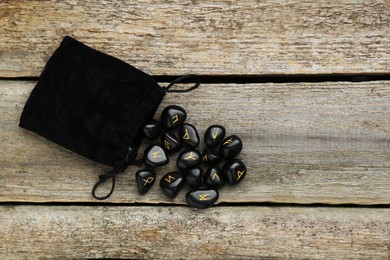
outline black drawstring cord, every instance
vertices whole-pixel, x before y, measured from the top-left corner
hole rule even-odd
[[[195,75],[184,75],[172,81],[168,86],[164,87],[162,87],[165,92],[172,92],[181,93],[193,91],[195,89],[199,87],[200,83],[200,82],[199,78]],[[171,87],[176,84],[181,83],[187,83],[190,79],[194,79],[195,81],[195,85],[187,89],[174,89],[170,90]]]
[[[110,197],[112,194],[115,188],[116,179],[116,175],[117,175],[124,171],[124,169],[120,170],[114,169],[109,172],[105,174],[100,175],[99,178],[100,179],[94,186],[92,190],[92,195],[95,199],[100,200],[104,200]],[[112,179],[112,184],[111,189],[107,195],[101,197],[96,195],[96,191],[98,187],[105,183],[108,179]],[[134,159],[129,163],[127,164],[134,165],[140,167],[142,166],[144,160],[142,159]]]
[[[115,189],[116,175],[120,173],[116,170],[113,170],[109,172],[109,173],[101,175],[99,177],[100,180],[95,184],[92,190],[92,195],[95,199],[100,200],[104,200],[110,197]],[[106,195],[101,197],[96,195],[96,191],[99,186],[106,182],[106,181],[111,178],[112,180],[112,184],[110,192]]]

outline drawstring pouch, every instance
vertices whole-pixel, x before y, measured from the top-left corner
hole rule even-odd
[[[101,175],[92,190],[93,197],[99,200],[107,199],[113,193],[115,186],[115,176],[125,170],[128,165],[142,163],[136,158],[138,149],[142,140],[142,128],[145,123],[152,119],[166,92],[185,92],[190,91],[198,87],[200,83],[196,76],[188,75],[176,79],[166,87],[160,87],[153,77],[121,60],[93,49],[67,35],[48,61],[36,85],[26,103],[20,119],[19,126],[36,133],[57,144],[98,163],[112,166],[112,171],[106,174]],[[96,189],[110,178],[112,182],[111,189],[108,194],[101,196],[96,196]],[[188,89],[170,89],[174,84],[193,80],[197,83]]]

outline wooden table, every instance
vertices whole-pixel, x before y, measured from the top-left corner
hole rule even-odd
[[[255,258],[390,259],[390,5],[388,1],[253,1],[176,1],[144,0],[137,3],[122,0],[114,1],[22,1],[0,1],[0,258],[167,258]],[[209,124],[218,123],[224,125],[229,133],[241,136],[244,143],[244,150],[240,156],[248,166],[248,176],[239,186],[221,188],[219,203],[210,209],[196,210],[185,205],[185,188],[174,201],[164,197],[156,183],[144,197],[138,194],[134,174],[139,168],[131,167],[118,178],[115,193],[109,200],[101,202],[93,199],[90,192],[99,175],[106,172],[108,168],[83,158],[19,127],[18,122],[22,109],[46,62],[65,35],[70,35],[94,48],[115,56],[161,79],[191,73],[202,75],[203,85],[192,93],[167,95],[156,115],[167,105],[176,104],[186,108],[190,121],[197,126],[202,135]],[[172,164],[157,171],[158,177],[176,167]]]

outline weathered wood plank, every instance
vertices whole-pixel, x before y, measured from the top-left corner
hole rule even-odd
[[[244,143],[244,150],[240,156],[248,166],[248,174],[245,180],[236,187],[222,188],[219,202],[269,202],[292,203],[323,203],[390,204],[390,115],[390,81],[361,83],[271,84],[252,84],[238,85],[230,84],[212,85],[204,84],[196,91],[185,94],[168,94],[156,115],[168,104],[177,104],[187,109],[188,121],[196,125],[202,135],[209,124],[217,123],[226,126],[228,133],[241,135]],[[0,201],[94,201],[89,191],[100,175],[109,168],[91,162],[17,126],[23,106],[35,82],[0,81],[0,160],[2,180],[0,184]],[[138,194],[133,174],[140,168],[130,166],[125,175],[118,176],[117,189],[109,202],[184,203],[184,191],[173,201],[164,198],[157,183],[145,197]],[[158,176],[175,169],[175,160],[172,156],[170,165],[157,170]]]
[[[260,207],[221,207],[198,211],[183,207],[75,207],[15,206],[1,206],[0,211],[0,258],[13,258],[124,258],[205,259],[216,258],[220,259],[287,258],[312,259],[389,259],[389,243],[390,213],[389,209],[318,208]]]
[[[145,0],[134,3],[127,1],[102,1],[98,0],[86,1],[0,1],[0,77],[27,76],[38,76],[48,58],[57,46],[64,35],[72,35],[95,48],[116,56],[152,74],[183,74],[188,73],[211,74],[286,74],[305,73],[309,74],[328,73],[390,73],[390,6],[388,1],[355,1],[351,0],[329,1],[257,1],[253,0],[239,1],[222,0],[218,1],[194,1],[190,0],[175,2]]]

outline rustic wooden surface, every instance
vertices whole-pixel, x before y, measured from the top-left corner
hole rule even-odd
[[[222,188],[220,202],[252,202],[358,204],[388,204],[390,200],[390,172],[390,81],[362,83],[319,83],[219,85],[204,84],[200,89],[188,94],[167,94],[156,115],[167,105],[175,104],[185,107],[188,113],[188,122],[194,123],[199,129],[201,137],[208,125],[215,123],[225,125],[229,134],[237,134],[243,138],[244,150],[240,156],[248,166],[248,176],[239,186]],[[35,82],[0,81],[0,138],[2,145],[0,152],[3,180],[0,184],[0,201],[94,201],[90,193],[91,187],[108,168],[91,162],[19,127],[18,122],[23,106]],[[137,190],[134,175],[139,168],[130,166],[124,175],[119,177],[115,195],[106,202],[143,202],[150,203],[169,202],[162,194],[157,184],[146,196],[140,196]],[[158,168],[158,177],[175,169],[174,155],[169,166]],[[172,203],[185,203],[183,191]],[[138,151],[141,157],[146,144]]]
[[[390,61],[390,3],[386,1],[355,1],[351,0],[329,1],[257,1],[253,0],[239,1],[222,0],[218,1],[177,1],[145,0],[134,3],[127,1],[76,1],[71,0],[55,1],[19,1],[0,1],[0,77],[29,76],[38,76],[47,59],[58,45],[64,35],[71,35],[98,49],[118,57],[152,74],[184,74],[188,73],[207,74],[293,74],[354,73],[389,73]]]
[[[271,207],[219,207],[203,211],[180,207],[82,207],[78,206],[66,207],[28,206],[2,206],[0,218],[2,243],[0,243],[0,257],[5,258],[102,258],[154,258],[175,259],[179,258],[202,259],[216,258],[221,259],[286,258],[309,259],[332,259],[336,258],[355,259],[389,259],[389,251],[390,209],[311,208]]]
[[[95,48],[118,57],[153,75],[176,75],[190,73],[209,75],[249,75],[302,74],[317,75],[329,73],[353,75],[390,75],[390,1],[347,0],[335,1],[227,1],[169,1],[145,0],[132,3],[123,0],[113,1],[53,1],[4,1],[0,2],[0,259],[41,258],[198,258],[355,259],[390,259],[390,81],[259,84],[203,84],[199,90],[190,93],[167,95],[156,115],[168,104],[182,105],[188,111],[188,121],[196,125],[202,135],[209,124],[218,123],[225,125],[229,133],[243,137],[244,149],[240,156],[248,166],[248,176],[239,186],[222,188],[217,206],[206,210],[194,210],[184,205],[185,188],[175,200],[168,200],[162,194],[157,183],[144,197],[138,194],[134,178],[135,167],[129,167],[125,174],[118,177],[116,190],[109,200],[102,202],[93,200],[89,191],[100,175],[109,169],[85,159],[17,126],[22,108],[36,81],[5,79],[15,77],[37,77],[64,35],[71,35]],[[174,162],[158,170],[158,177],[174,168]]]

